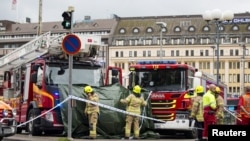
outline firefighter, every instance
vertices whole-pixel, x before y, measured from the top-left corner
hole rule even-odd
[[[205,93],[202,100],[203,104],[203,112],[204,122],[203,137],[203,141],[207,141],[208,139],[208,125],[216,124],[216,120],[215,111],[217,107],[216,102],[215,96],[215,92],[216,86],[214,84],[210,84],[209,86],[209,90]]]
[[[239,115],[240,113],[241,122],[238,124],[246,125],[250,125],[250,86],[247,86],[245,89],[245,94],[240,96],[239,99],[238,107],[240,108],[240,112]]]
[[[197,96],[193,98],[191,113],[190,117],[191,119],[195,119],[195,125],[197,129],[198,136],[198,140],[196,141],[202,141],[202,131],[204,127],[203,109],[202,100],[202,98],[204,94],[204,90],[203,86],[200,86],[200,85],[195,88],[195,92]]]
[[[137,85],[133,87],[132,94],[131,94],[127,97],[125,99],[121,99],[120,102],[126,104],[127,104],[127,106],[126,111],[132,113],[140,115],[141,113],[141,106],[146,106],[147,104],[147,103],[143,98],[141,95],[141,87],[138,85]],[[129,139],[131,132],[131,126],[133,122],[134,128],[133,126],[134,133],[134,137],[135,139],[139,139],[140,128],[139,127],[139,121],[140,117],[138,116],[126,115],[125,135],[125,138],[128,139]]]
[[[224,124],[224,107],[225,103],[224,105],[224,100],[222,96],[220,94],[220,88],[218,87],[216,87],[215,91],[215,95],[217,106],[216,112],[215,116],[216,114],[216,120],[217,118],[216,124]]]
[[[87,115],[89,122],[89,138],[91,139],[95,139],[96,137],[96,127],[98,119],[99,111],[99,106],[94,104],[88,103],[86,103],[85,112],[84,110],[85,115]],[[99,97],[93,90],[91,86],[87,86],[85,87],[84,88],[84,93],[87,94],[87,100],[89,100],[95,102],[99,102]]]

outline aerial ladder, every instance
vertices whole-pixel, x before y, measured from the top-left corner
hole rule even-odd
[[[25,44],[6,55],[0,58],[0,68],[2,71],[11,70],[12,68],[16,68],[16,67],[27,63],[33,60],[38,57],[48,53],[49,49],[50,43],[56,40],[61,40],[63,36],[64,35],[61,35],[57,37],[52,37],[50,32],[48,32],[41,35],[29,42]]]

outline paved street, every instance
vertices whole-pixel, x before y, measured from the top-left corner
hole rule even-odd
[[[67,141],[67,137],[53,136],[36,136],[36,137],[25,134],[17,134],[17,135],[10,137],[4,138],[3,141]],[[176,137],[162,136],[161,139],[157,139],[157,140],[161,141],[165,140],[172,141],[192,141],[195,139],[185,139],[184,137],[180,136]],[[124,140],[122,139],[95,139],[101,141],[105,141],[110,140],[115,141]],[[148,141],[155,141],[156,139],[141,139],[141,141],[145,140]],[[87,140],[89,139],[73,139],[73,141],[78,141]]]

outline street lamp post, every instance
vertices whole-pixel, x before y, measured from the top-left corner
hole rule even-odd
[[[203,15],[203,19],[209,23],[211,21],[213,21],[216,26],[216,37],[217,53],[217,60],[216,67],[217,71],[216,75],[217,79],[217,86],[219,83],[219,71],[220,65],[219,67],[220,61],[219,63],[220,51],[219,47],[220,41],[220,30],[223,23],[223,21],[229,21],[233,19],[234,15],[231,11],[225,11],[223,14],[220,9],[215,9],[211,11],[206,11]]]
[[[160,60],[162,60],[162,33],[164,28],[166,28],[166,23],[164,22],[156,22],[156,23],[160,28]]]
[[[214,68],[215,65],[214,64],[215,63],[214,58],[215,52],[214,54],[215,46],[211,46],[212,50],[213,48],[213,75],[215,75]]]
[[[240,43],[239,46],[241,46],[243,50],[242,50],[241,65],[241,70],[240,77],[241,75],[240,84],[241,95],[245,94],[244,93],[245,81],[245,61],[246,49],[247,51],[245,44],[244,43]]]

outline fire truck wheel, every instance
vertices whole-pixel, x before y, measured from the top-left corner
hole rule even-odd
[[[28,128],[27,128],[29,133],[33,136],[37,136],[42,134],[42,132],[36,125],[40,124],[40,118],[34,119],[35,118],[41,114],[41,111],[38,109],[31,109],[29,112],[28,116],[28,120],[31,121],[27,124]]]

